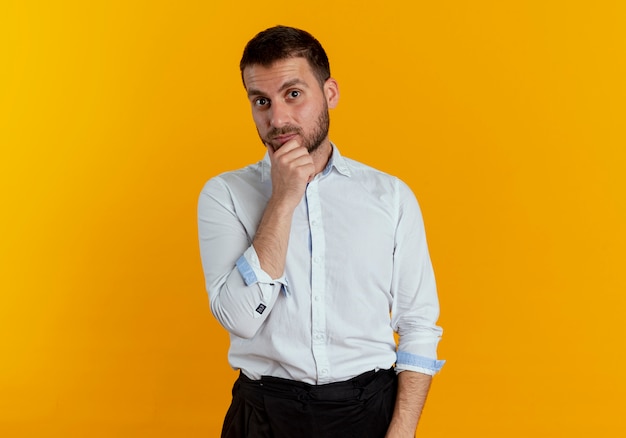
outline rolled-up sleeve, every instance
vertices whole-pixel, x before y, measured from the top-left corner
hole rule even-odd
[[[253,338],[269,314],[281,290],[286,284],[284,277],[273,279],[262,269],[252,243],[253,235],[246,228],[238,216],[235,199],[229,187],[219,176],[206,183],[201,192],[198,203],[198,230],[201,258],[211,310],[216,319],[233,335],[243,338]]]
[[[439,372],[445,361],[437,359],[437,346],[443,331],[436,323],[439,315],[439,305],[434,274],[428,250],[422,216],[416,199],[411,190],[405,184],[398,180],[396,193],[397,217],[397,229],[394,253],[394,268],[392,286],[393,301],[392,308],[392,326],[399,336],[396,367],[397,372],[408,370],[433,375]]]

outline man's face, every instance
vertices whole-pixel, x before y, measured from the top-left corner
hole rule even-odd
[[[276,150],[289,140],[295,139],[311,153],[324,144],[329,144],[328,139],[329,119],[328,110],[329,106],[334,107],[338,94],[335,81],[330,78],[322,88],[305,58],[297,57],[277,61],[268,68],[257,64],[245,68],[243,74],[244,81],[252,109],[253,119],[262,142]]]

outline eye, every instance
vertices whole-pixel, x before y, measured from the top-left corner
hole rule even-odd
[[[261,107],[269,105],[270,102],[269,99],[263,97],[259,97],[254,100],[254,105],[257,106]]]
[[[297,90],[292,90],[288,93],[288,97],[292,99],[294,99],[300,96],[301,95],[301,91]]]

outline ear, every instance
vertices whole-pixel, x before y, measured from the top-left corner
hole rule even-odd
[[[336,80],[330,77],[325,83],[323,88],[329,109],[332,109],[336,107],[338,103],[340,94],[338,84]]]

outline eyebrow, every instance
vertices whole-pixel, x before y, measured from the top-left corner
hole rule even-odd
[[[278,91],[283,91],[296,85],[301,85],[305,87],[306,89],[307,85],[303,80],[296,78],[294,79],[289,80],[282,84]],[[267,94],[259,90],[252,88],[247,91],[248,96],[260,95],[262,96]]]

